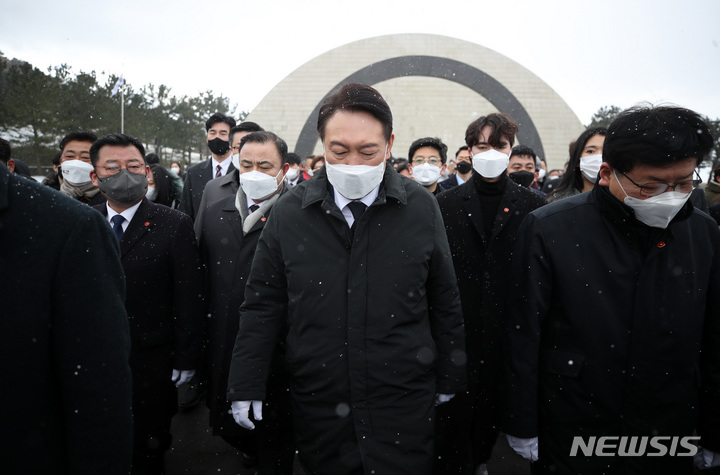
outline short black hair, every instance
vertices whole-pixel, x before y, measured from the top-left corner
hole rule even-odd
[[[469,151],[469,149],[467,145],[463,146],[462,146],[456,151],[455,156],[455,158],[457,158],[460,152],[465,151]]]
[[[160,160],[159,156],[157,154],[150,152],[152,153],[148,153],[145,157],[146,164],[150,165],[151,164],[159,164]]]
[[[253,132],[243,137],[239,145],[239,153],[246,143],[257,143],[262,144],[269,143],[273,143],[277,149],[282,159],[282,165],[288,162],[288,147],[285,141],[273,132],[265,131]]]
[[[488,140],[489,145],[493,147],[499,147],[501,139],[503,135],[507,137],[511,146],[514,144],[515,136],[518,130],[518,125],[509,115],[502,113],[492,113],[485,116],[481,116],[470,124],[466,130],[465,137],[466,145],[470,148],[477,143],[479,134],[485,126],[491,126],[492,132]]]
[[[216,112],[210,116],[207,120],[205,125],[206,131],[209,131],[212,126],[217,123],[224,123],[228,125],[231,129],[236,126],[236,121],[231,117],[219,112]]]
[[[431,147],[438,151],[441,159],[441,163],[445,164],[447,160],[447,152],[448,148],[439,138],[429,137],[425,137],[416,140],[410,145],[408,155],[408,160],[411,164],[415,152],[420,148],[425,147]]]
[[[248,121],[247,122],[243,122],[231,128],[229,135],[229,140],[231,144],[234,136],[237,132],[259,132],[265,130],[261,126],[254,122]]]
[[[338,111],[361,112],[368,112],[382,124],[385,140],[389,141],[392,134],[393,124],[392,113],[387,103],[377,90],[367,85],[355,83],[347,83],[327,97],[320,108],[318,116],[317,129],[320,139],[324,141],[325,129],[328,120]]]
[[[405,170],[409,170],[409,163],[407,159],[401,159],[403,158],[399,159],[398,160],[395,167],[394,168],[397,173],[399,173]]]
[[[93,132],[85,131],[76,131],[68,134],[62,139],[59,145],[60,152],[62,152],[67,144],[72,141],[76,141],[93,143],[99,138]]]
[[[695,158],[698,166],[706,158],[712,149],[713,139],[708,125],[699,114],[691,110],[673,105],[652,106],[648,104],[642,104],[621,112],[609,126],[603,148],[603,160],[613,168],[622,173],[630,172],[637,163],[655,167],[668,166],[688,158]]]
[[[6,164],[11,157],[11,147],[9,141],[4,139],[0,138],[0,162]]]
[[[292,165],[302,165],[301,161],[301,157],[295,153],[291,153],[293,152],[287,154],[287,163],[288,163]]]
[[[537,161],[537,156],[535,152],[529,147],[522,145],[518,145],[513,148],[510,157],[521,155],[526,155],[532,157],[533,160]]]
[[[126,147],[133,146],[137,148],[141,155],[145,164],[145,150],[141,142],[137,138],[124,134],[109,134],[97,139],[92,145],[90,149],[90,157],[93,168],[96,166],[99,156],[100,149],[104,146],[117,146]]]

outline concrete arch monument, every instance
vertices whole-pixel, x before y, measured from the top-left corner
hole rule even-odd
[[[323,152],[316,131],[317,114],[324,97],[346,82],[359,82],[371,85],[381,92],[393,110],[395,141],[393,156],[405,157],[411,141],[424,136],[438,136],[445,142],[453,154],[458,147],[464,145],[464,133],[468,124],[477,117],[496,111],[509,113],[520,125],[517,141],[532,148],[542,157],[547,159],[551,168],[560,168],[567,158],[567,146],[583,131],[583,126],[564,101],[546,84],[531,72],[508,58],[479,45],[443,36],[420,34],[403,34],[370,38],[339,47],[313,59],[290,74],[266,95],[247,118],[280,135],[288,142],[290,149],[302,156]]]

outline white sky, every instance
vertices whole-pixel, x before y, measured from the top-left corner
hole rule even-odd
[[[491,2],[479,0],[417,0],[413,1],[365,0],[358,2],[335,0],[173,1],[169,2],[128,0],[120,2],[41,0],[3,0],[0,17],[0,50],[9,58],[23,59],[42,69],[66,62],[75,72],[96,70],[104,83],[101,73],[121,74],[136,88],[148,83],[170,85],[173,95],[195,95],[206,89],[225,96],[241,110],[251,110],[280,81],[304,63],[340,45],[375,36],[404,33],[431,33],[462,39],[487,47],[512,59],[539,76],[565,100],[585,125],[600,106],[612,105],[626,108],[640,101],[669,102],[688,107],[712,118],[720,118],[720,0],[603,0],[591,2],[583,0],[507,0]]]

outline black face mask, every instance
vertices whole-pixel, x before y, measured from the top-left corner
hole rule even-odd
[[[456,168],[457,172],[461,174],[465,174],[469,173],[472,169],[472,165],[470,162],[466,161],[459,161],[457,162],[456,163]]]
[[[219,138],[215,138],[207,142],[209,149],[216,155],[221,156],[226,154],[230,150],[230,145],[228,141],[225,141]]]
[[[535,177],[535,173],[523,170],[515,172],[509,174],[510,179],[519,185],[524,187],[528,187],[532,184]]]

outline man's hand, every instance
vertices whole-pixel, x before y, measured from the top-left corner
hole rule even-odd
[[[702,470],[705,469],[720,466],[720,454],[698,446],[698,452],[694,456],[694,464],[697,468]]]
[[[435,406],[437,406],[446,402],[450,401],[455,395],[456,394],[442,394],[436,393],[435,400]]]
[[[249,411],[251,404],[254,418],[256,421],[262,420],[262,401],[232,401],[231,406],[232,415],[237,424],[247,429],[251,430],[255,428],[255,426],[249,418]]]
[[[190,381],[197,371],[193,370],[181,370],[173,369],[172,372],[171,380],[176,383],[176,388]]]
[[[517,438],[510,435],[506,435],[510,447],[518,454],[524,458],[533,462],[538,461],[538,438],[536,437],[527,439]]]

